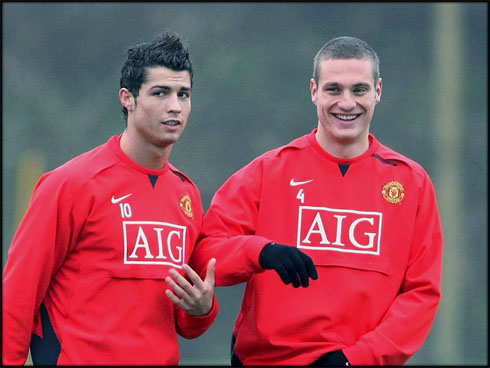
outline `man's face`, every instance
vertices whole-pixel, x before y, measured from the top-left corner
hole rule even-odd
[[[136,101],[132,100],[131,109],[128,116],[128,128],[133,130],[137,137],[145,142],[158,147],[166,147],[178,141],[186,126],[191,108],[191,86],[190,75],[188,71],[174,71],[165,67],[152,67],[147,69],[147,81],[141,85],[139,93]]]
[[[319,122],[317,136],[319,143],[331,153],[331,148],[335,154],[336,147],[348,147],[355,155],[363,153],[368,148],[368,140],[369,128],[376,104],[380,101],[382,85],[380,78],[374,86],[373,67],[370,59],[325,59],[319,65],[319,76],[318,85],[313,78],[310,84],[312,101],[316,105]]]

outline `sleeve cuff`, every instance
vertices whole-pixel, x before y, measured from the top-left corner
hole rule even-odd
[[[343,349],[342,350],[347,359],[352,366],[361,365],[359,366],[366,365],[378,365],[375,357],[368,345],[364,342],[360,341],[354,345]]]
[[[178,331],[181,336],[185,338],[190,339],[198,337],[204,333],[214,322],[218,314],[219,310],[219,304],[215,294],[213,297],[213,305],[209,313],[205,315],[199,316],[194,316],[189,314],[183,310],[179,308],[178,313]]]

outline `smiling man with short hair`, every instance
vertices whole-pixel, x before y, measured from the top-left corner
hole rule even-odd
[[[369,130],[375,107],[380,101],[382,88],[377,55],[365,41],[350,37],[339,37],[326,43],[315,57],[313,77],[310,82],[311,98],[317,109],[318,126],[309,133],[260,156],[231,176],[215,194],[203,221],[202,238],[193,254],[204,269],[207,259],[216,258],[216,286],[224,286],[246,282],[244,299],[232,336],[232,365],[295,365],[299,366],[402,365],[421,347],[431,328],[441,297],[441,283],[443,238],[435,191],[431,179],[421,165],[380,143]]]

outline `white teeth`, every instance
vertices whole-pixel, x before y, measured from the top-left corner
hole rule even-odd
[[[342,115],[336,114],[335,116],[340,119],[343,120],[353,120],[358,117],[356,116],[358,115]]]
[[[179,124],[177,121],[167,121],[165,122],[164,123],[164,124],[172,126],[175,126]]]

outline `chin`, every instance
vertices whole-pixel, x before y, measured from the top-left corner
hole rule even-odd
[[[165,136],[159,137],[159,140],[167,144],[172,144],[178,141],[179,140],[181,135],[179,134],[166,134]]]
[[[153,147],[154,146],[160,148],[165,148],[174,144],[177,140],[178,139],[173,139],[163,138],[159,137],[152,140]]]
[[[347,140],[349,141],[359,139],[359,137],[362,135],[358,132],[357,132],[342,130],[344,131],[339,131],[334,134],[334,136],[338,139],[343,140]]]

